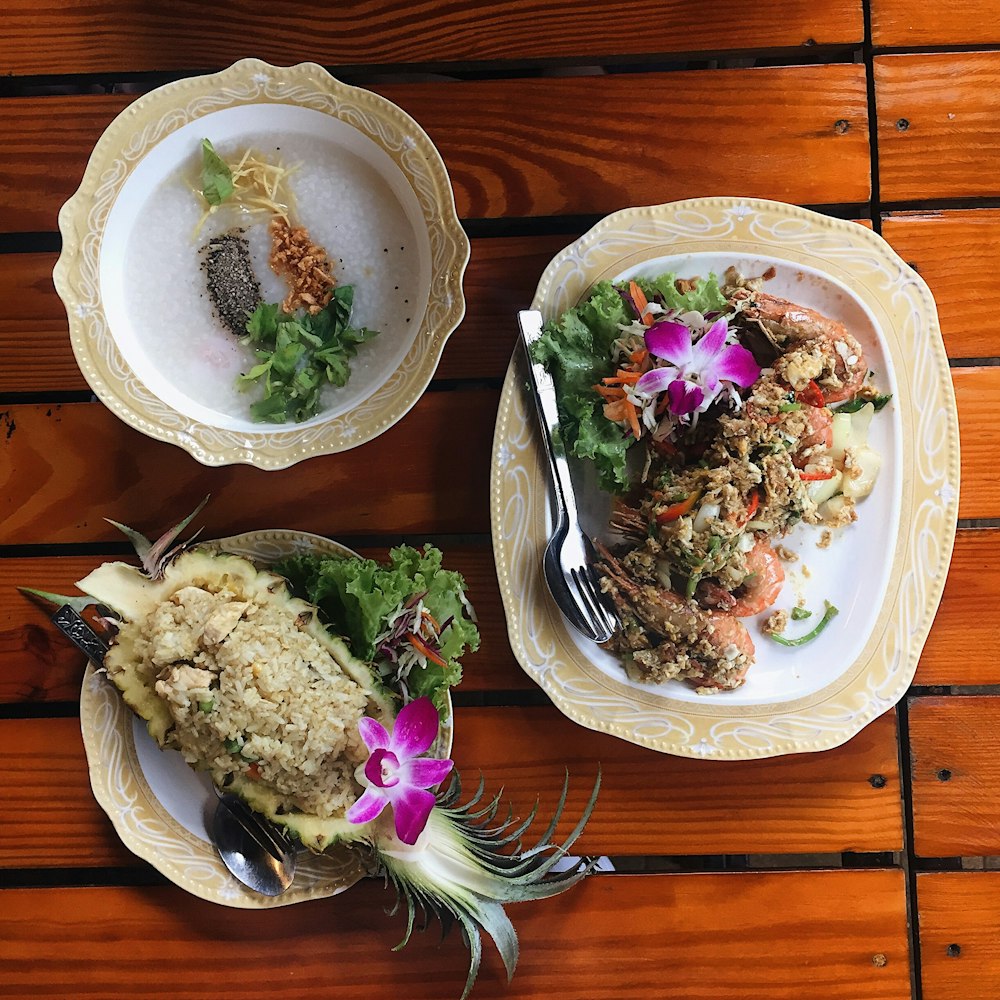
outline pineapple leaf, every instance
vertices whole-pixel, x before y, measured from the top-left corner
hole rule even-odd
[[[407,908],[407,923],[403,939],[395,950],[402,949],[413,935],[417,909],[440,920],[443,937],[456,921],[461,927],[470,955],[470,967],[462,999],[467,997],[479,972],[482,954],[482,931],[493,939],[510,979],[515,971],[519,950],[517,936],[503,906],[508,903],[545,898],[564,892],[593,871],[597,860],[579,859],[573,867],[554,874],[551,869],[564,858],[585,827],[595,805],[601,781],[600,772],[578,823],[561,844],[551,841],[568,798],[568,773],[551,823],[530,851],[519,851],[520,840],[538,814],[537,801],[526,820],[514,822],[511,809],[500,825],[494,825],[501,796],[491,797],[484,806],[484,781],[481,776],[478,788],[468,801],[459,805],[461,782],[455,771],[448,786],[440,791],[424,832],[414,846],[401,843],[387,827],[373,839],[380,867],[397,892],[397,907],[404,901]],[[514,844],[514,851],[503,850]]]
[[[152,579],[160,579],[168,563],[193,543],[201,529],[184,544],[173,546],[177,538],[205,506],[210,498],[209,493],[192,513],[153,542],[134,529],[110,518],[105,519],[120,530],[128,538],[141,562],[144,572]]]
[[[27,587],[18,587],[20,591],[36,599],[53,604],[59,607],[67,605],[79,614],[96,603],[95,599],[87,595],[70,597]]]

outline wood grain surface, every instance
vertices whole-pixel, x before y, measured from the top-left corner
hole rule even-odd
[[[171,524],[178,510],[191,510],[209,489],[215,498],[205,514],[206,531],[228,533],[270,525],[313,530],[347,539],[352,533],[487,531],[489,466],[498,393],[486,388],[427,393],[401,422],[363,448],[301,462],[282,474],[282,490],[274,490],[271,473],[241,465],[215,469],[207,480],[204,468],[178,447],[150,440],[122,423],[100,404],[13,404],[0,411],[0,478],[9,483],[0,526],[0,544],[100,541],[116,538],[105,516],[139,527]],[[995,453],[993,430],[1000,418],[1000,368],[955,369],[953,373],[960,418],[962,461],[961,517],[1000,516],[1000,480],[993,473]],[[363,472],[370,467],[394,469],[392,492]],[[469,456],[462,476],[454,477],[454,455]],[[84,495],[74,488],[81,477],[89,483]],[[452,484],[445,497],[438,486],[445,480]]]
[[[443,4],[355,0],[332,7],[314,3],[263,7],[248,0],[221,0],[209,11],[195,0],[177,0],[167,8],[151,5],[122,6],[66,0],[41,11],[27,0],[9,0],[5,8],[5,43],[0,60],[1,74],[92,73],[219,69],[238,58],[253,56],[285,65],[307,58],[325,65],[468,63],[487,60],[619,60],[623,51],[634,57],[723,50],[792,48],[860,42],[863,36],[862,9],[850,0],[830,0],[823,5],[821,18],[808,0],[764,0],[734,17],[730,4],[717,0],[701,3],[695,18],[684,0],[593,3],[552,0],[491,0]]]
[[[491,447],[498,393],[486,388],[427,393],[401,422],[361,449],[303,461],[275,477],[274,473],[245,466],[228,466],[208,471],[179,447],[152,440],[126,426],[99,403],[11,405],[0,413],[0,479],[8,484],[0,511],[0,544],[19,543],[118,540],[106,517],[155,532],[176,522],[178,511],[190,512],[209,491],[213,498],[202,517],[206,532],[215,536],[268,526],[305,529],[335,536],[346,542],[353,533],[488,532],[488,486]],[[372,469],[392,470],[392,486],[369,474]],[[456,459],[463,455],[462,475],[456,475]]]
[[[476,998],[577,1000],[622,995],[638,1000],[718,1000],[766,996],[771,1000],[909,1000],[904,875],[892,870],[671,875],[667,877],[596,875],[564,895],[511,910],[521,941],[521,960],[510,986],[490,945],[475,993]],[[6,986],[19,995],[64,1000],[69,988],[78,995],[131,999],[138,987],[146,996],[230,1000],[234,987],[231,976],[219,973],[220,958],[259,994],[283,1000],[322,996],[339,1000],[395,997],[432,1000],[459,996],[468,964],[456,932],[439,948],[436,928],[414,938],[401,955],[390,952],[403,933],[403,917],[387,918],[384,909],[391,897],[377,881],[354,886],[347,895],[271,911],[235,911],[197,900],[172,887],[6,890],[0,917],[0,948],[7,957]]]
[[[988,855],[1000,855],[1000,760],[996,752],[995,735],[1000,729],[1000,698],[991,696],[917,698],[911,701],[909,716],[909,735],[912,770],[914,849],[921,857]]]
[[[919,873],[917,877],[917,897],[921,959],[922,1000],[992,1000],[1000,994],[1000,937],[996,934],[1000,921],[1000,872],[991,871]]]
[[[891,55],[874,59],[874,77],[876,90],[880,193],[883,202],[1000,196],[1000,179],[995,168],[1000,149],[1000,52],[975,52]]]
[[[449,170],[460,217],[516,217],[579,214],[601,215],[631,205],[653,204],[685,197],[733,194],[736,178],[740,194],[811,204],[862,202],[870,195],[865,69],[857,64],[828,65],[542,79],[532,78],[380,85],[374,88],[413,116],[436,142]],[[113,117],[131,102],[126,97],[93,95],[72,97],[6,98],[0,102],[0,129],[6,137],[5,155],[0,163],[0,232],[54,231],[58,208],[77,188],[94,144]],[[749,129],[741,113],[750,92],[756,106],[780,108],[780,114],[760,115]]]
[[[921,685],[981,685],[1000,684],[1000,663],[997,658],[984,652],[992,649],[996,643],[995,609],[1000,601],[1000,576],[995,569],[1000,563],[1000,529],[958,531],[942,600],[917,668],[915,683]]]
[[[905,260],[913,265],[927,282],[936,300],[946,350],[952,358],[979,358],[1000,355],[1000,333],[992,323],[984,322],[981,301],[984,282],[989,281],[990,262],[1000,255],[1000,209],[975,209],[891,214],[882,219],[882,234]]]
[[[1000,44],[1000,30],[996,17],[996,8],[992,0],[929,0],[925,3],[916,4],[906,0],[871,0],[871,30],[873,44],[882,47],[906,47],[913,48],[942,45],[967,46]]]
[[[717,762],[660,755],[571,722],[552,707],[457,708],[455,761],[470,791],[482,773],[492,794],[503,788],[505,799],[522,818],[537,801],[543,830],[555,807],[568,769],[571,789],[560,833],[567,834],[578,819],[600,769],[602,777],[598,805],[576,849],[587,855],[831,854],[844,851],[885,852],[901,849],[902,839],[895,715],[890,711],[844,746],[821,754],[793,755],[766,761]],[[77,718],[0,719],[0,750],[11,766],[11,780],[0,786],[0,806],[7,818],[0,844],[0,868],[70,866],[90,867],[122,863],[122,849],[91,792]],[[67,838],[61,810],[72,809],[74,835]],[[38,799],[47,803],[41,808],[30,807]]]
[[[958,410],[961,447],[961,490],[959,504],[959,516],[963,518],[990,518],[1000,516],[1000,479],[993,471],[996,451],[995,430],[1000,420],[1000,368],[995,367],[953,368],[952,373]]]

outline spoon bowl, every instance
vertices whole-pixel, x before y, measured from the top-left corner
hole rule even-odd
[[[278,896],[290,887],[294,878],[296,863],[295,849],[281,830],[267,820],[257,815],[236,795],[220,792],[213,820],[213,838],[220,857],[227,868],[238,880],[252,890],[267,896]]]

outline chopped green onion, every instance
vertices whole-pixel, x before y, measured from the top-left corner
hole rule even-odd
[[[826,601],[824,614],[818,624],[809,632],[795,639],[787,639],[779,635],[773,634],[769,635],[774,641],[786,646],[795,647],[804,645],[815,639],[838,613],[838,609],[828,601]]]
[[[812,616],[812,612],[802,607],[794,607],[791,612],[791,618],[797,621],[806,619]]]
[[[798,402],[787,402],[779,404],[779,412],[786,413],[798,411],[802,408],[802,404]]]
[[[688,579],[686,584],[685,595],[689,601],[693,598],[696,588],[700,578],[699,574],[693,573]]]
[[[210,713],[214,707],[214,699],[209,699],[205,700],[199,700],[198,705],[199,711],[206,714]]]
[[[235,739],[226,739],[224,742],[224,746],[227,752],[232,753],[239,753],[241,749],[241,743]]]

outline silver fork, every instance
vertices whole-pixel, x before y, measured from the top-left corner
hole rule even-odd
[[[542,315],[536,310],[524,310],[518,312],[518,321],[527,358],[530,382],[539,418],[542,438],[551,473],[555,513],[553,531],[543,556],[544,574],[553,599],[571,624],[586,637],[596,642],[606,642],[619,624],[608,597],[599,588],[593,568],[595,556],[592,542],[580,526],[576,501],[568,463],[560,432],[555,387],[551,377],[542,365],[533,361],[530,348],[542,333]]]

